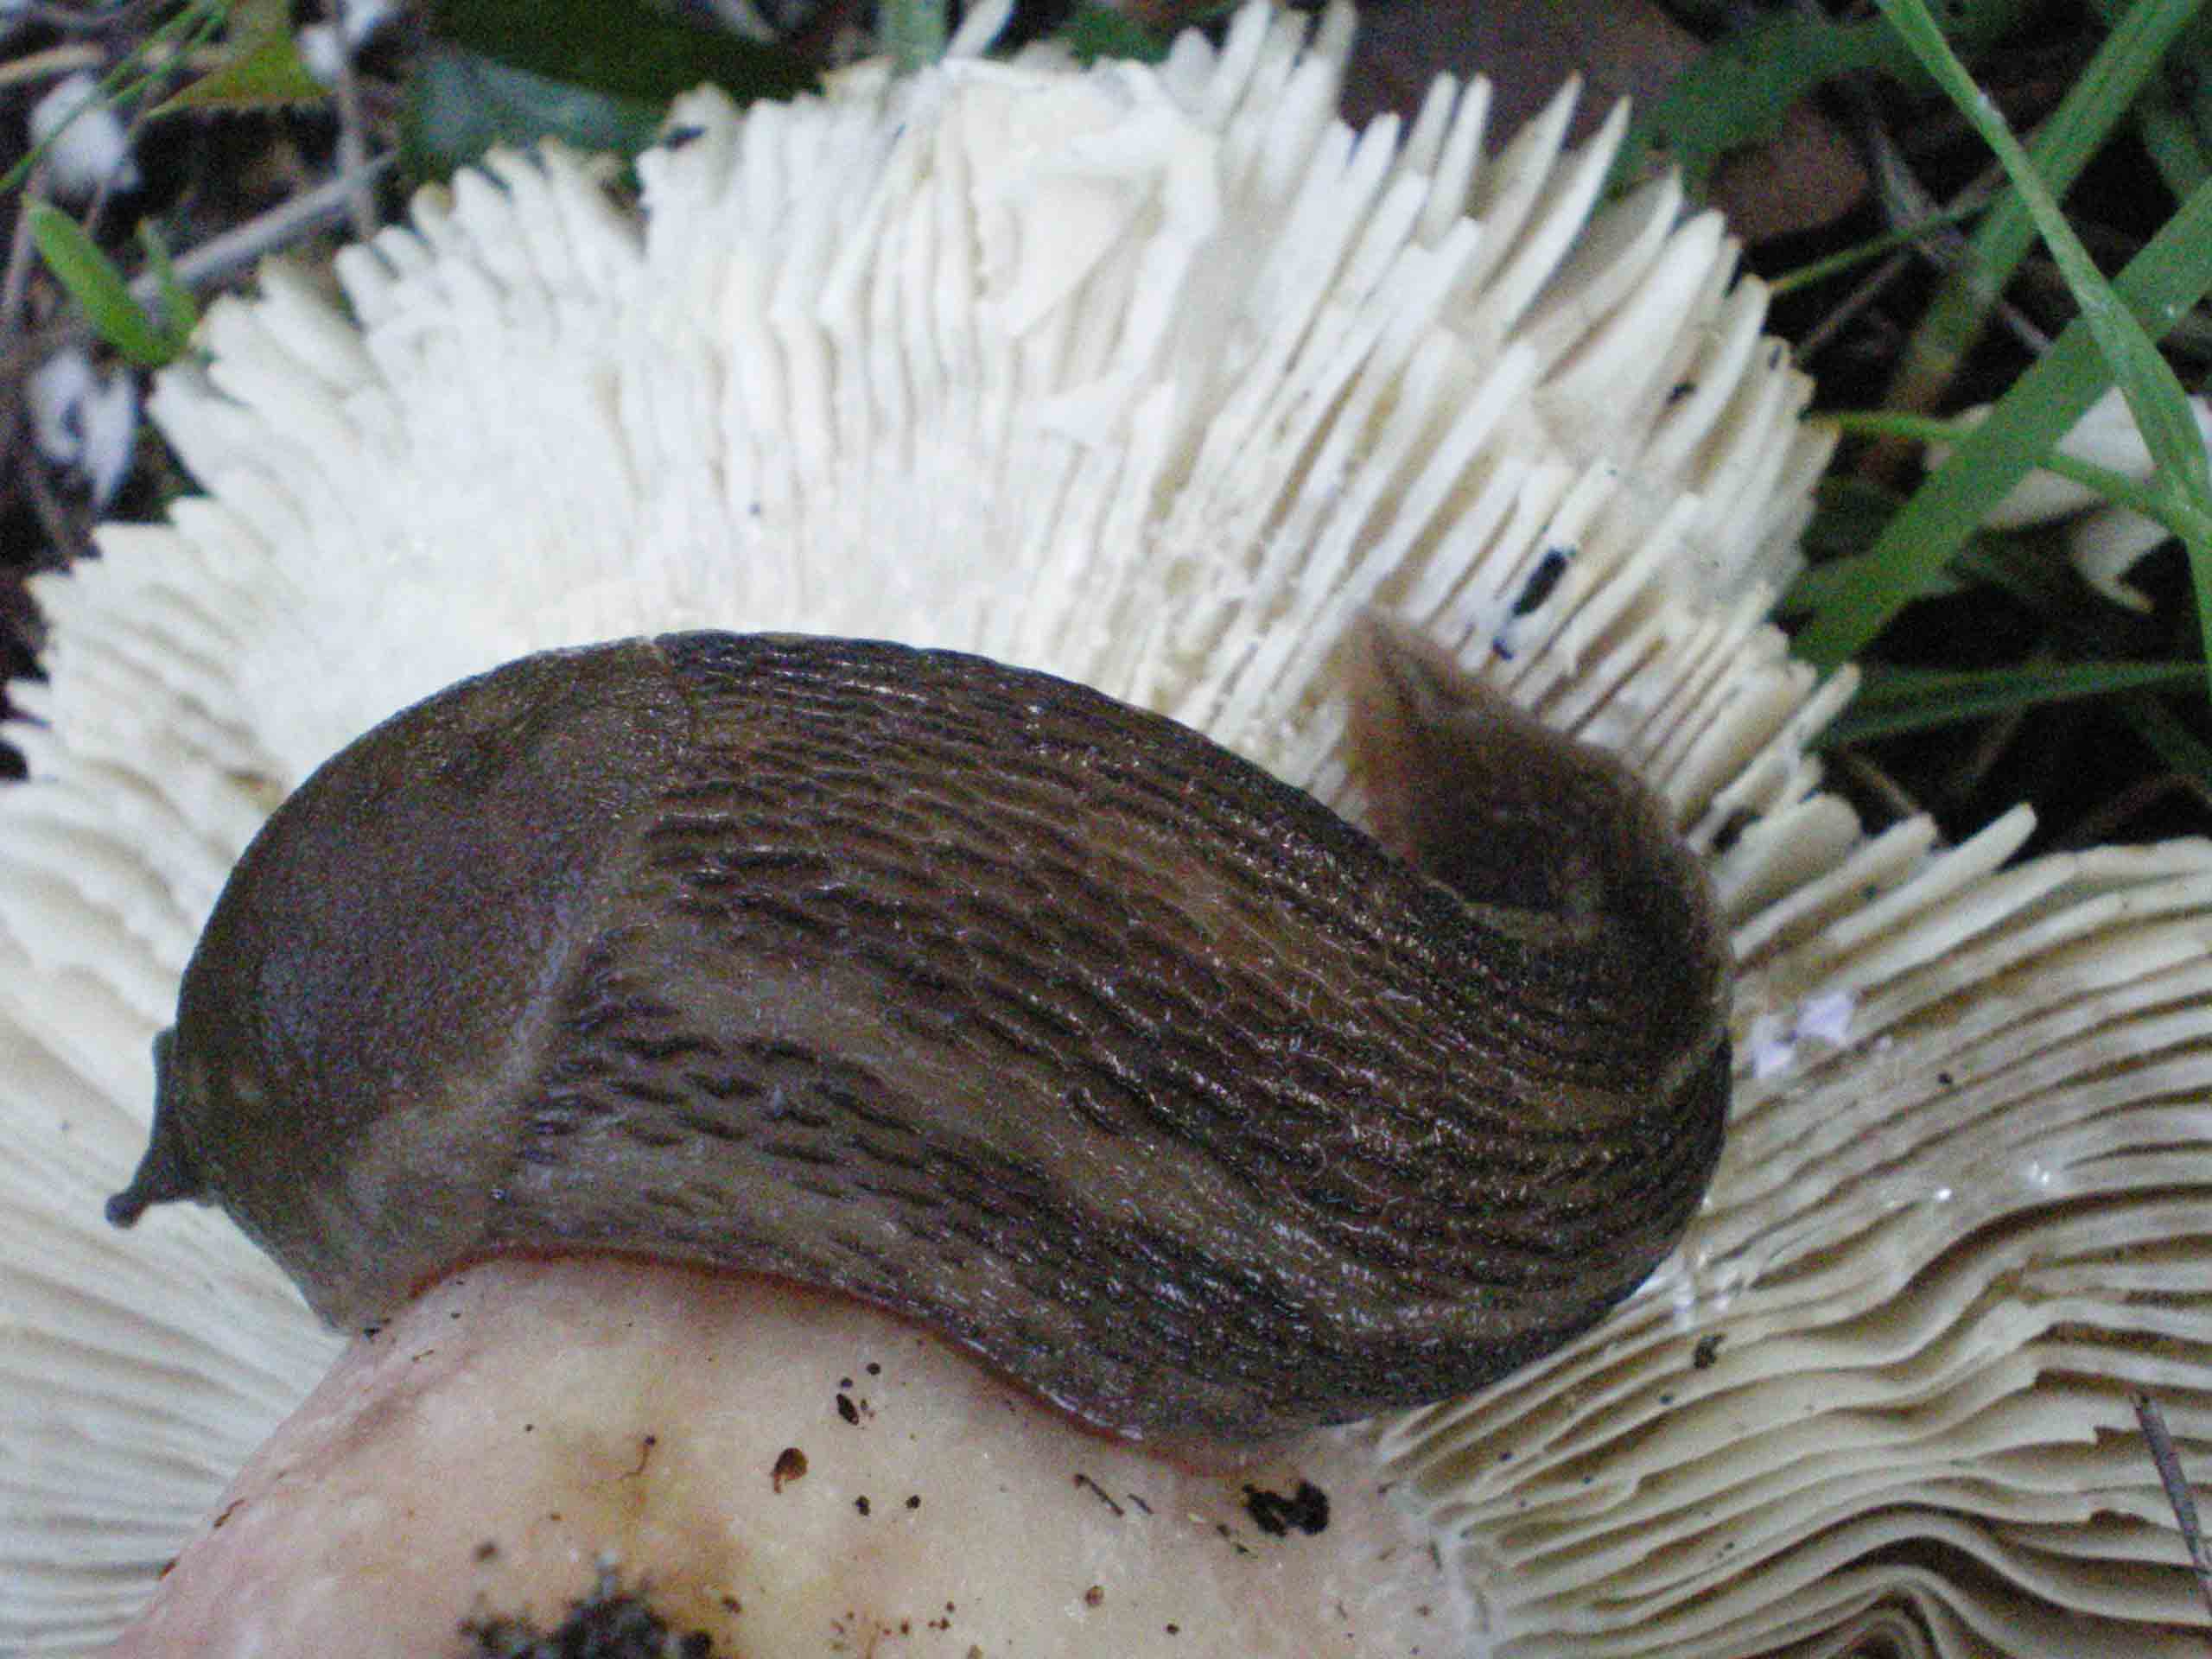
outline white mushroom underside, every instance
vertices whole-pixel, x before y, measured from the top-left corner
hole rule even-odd
[[[1301,54],[1300,25],[1253,8],[1217,50],[1187,38],[1161,70],[957,64],[901,89],[858,78],[828,100],[735,113],[710,94],[683,100],[634,210],[575,157],[499,158],[338,264],[353,319],[295,271],[210,315],[207,367],[169,373],[154,412],[205,488],[160,528],[108,526],[99,560],[45,586],[50,683],[16,687],[32,785],[0,792],[0,1643],[80,1652],[117,1630],[265,1431],[312,1385],[333,1349],[273,1270],[211,1214],[165,1212],[122,1236],[97,1221],[143,1143],[152,1036],[227,867],[276,800],[334,748],[417,696],[530,649],[665,627],[792,628],[960,646],[1065,674],[1171,714],[1346,807],[1332,652],[1360,607],[1382,603],[1427,628],[1548,718],[1630,754],[1709,855],[1743,954],[1737,1128],[1713,1198],[1683,1254],[1609,1325],[1529,1376],[1384,1430],[1456,1541],[1500,1652],[1740,1653],[1885,1630],[1911,1650],[2201,1651],[2202,1613],[2127,1399],[2152,1387],[2201,1474],[2212,1248],[2202,959],[2212,926],[2212,849],[2106,850],[1999,870],[2027,829],[2020,814],[1950,853],[1918,822],[1866,839],[1803,750],[1850,691],[1790,662],[1764,612],[1788,574],[1826,447],[1717,221],[1653,184],[1586,226],[1621,127],[1561,154],[1566,96],[1494,161],[1478,162],[1487,89],[1440,85],[1412,129],[1353,135],[1332,121],[1345,16]]]

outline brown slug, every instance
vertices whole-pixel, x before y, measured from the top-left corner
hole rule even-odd
[[[1354,741],[1385,849],[1308,798],[1182,727],[1075,684],[970,656],[842,639],[692,632],[533,656],[461,683],[394,716],[321,767],[272,817],[232,875],[185,974],[175,1028],[161,1037],[152,1144],[110,1219],[180,1198],[221,1204],[334,1325],[376,1322],[432,1278],[496,1252],[614,1250],[758,1272],[859,1296],[928,1326],[1084,1421],[1128,1438],[1235,1448],[1478,1386],[1584,1330],[1646,1276],[1684,1229],[1718,1158],[1728,1090],[1727,948],[1700,869],[1618,762],[1543,728],[1397,632],[1371,626],[1356,642]]]

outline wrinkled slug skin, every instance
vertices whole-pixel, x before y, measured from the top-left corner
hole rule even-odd
[[[458,685],[394,717],[321,768],[267,824],[232,875],[189,965],[162,1064],[153,1144],[115,1219],[172,1197],[219,1202],[334,1324],[372,1323],[440,1272],[501,1249],[614,1249],[759,1271],[853,1294],[917,1319],[1095,1426],[1132,1437],[1233,1447],[1465,1390],[1584,1329],[1646,1275],[1687,1224],[1717,1158],[1727,1095],[1726,950],[1700,871],[1618,766],[1512,713],[1413,640],[1372,626],[1355,643],[1356,743],[1387,850],[1304,796],[1182,728],[1065,682],[955,653],[799,636],[677,635],[533,657]]]

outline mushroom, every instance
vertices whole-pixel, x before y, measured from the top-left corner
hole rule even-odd
[[[142,177],[124,123],[91,73],[79,71],[63,77],[32,106],[26,126],[32,146],[44,146],[45,185],[60,198],[78,201],[88,200],[104,186],[123,190],[137,189]]]
[[[42,458],[75,471],[87,481],[95,506],[109,504],[127,474],[137,428],[137,395],[130,373],[118,368],[101,376],[82,348],[66,347],[46,359],[25,383],[24,397],[35,442]]]
[[[346,1351],[299,1409],[248,1461],[112,1655],[322,1653],[398,1659],[427,1653],[509,1655],[505,1637],[583,1630],[611,1602],[662,1624],[670,1640],[600,1653],[919,1650],[1246,1654],[1329,1650],[1381,1656],[1463,1642],[1467,1612],[1452,1575],[1378,1485],[1369,1449],[1339,1434],[1224,1475],[1186,1472],[1137,1447],[1083,1433],[919,1329],[859,1304],[775,1284],[605,1256],[505,1257],[442,1280]]]
[[[2166,527],[2131,509],[2115,505],[2079,482],[2045,470],[2031,472],[1985,515],[1984,523],[1993,529],[2017,530],[2070,518],[2063,533],[2063,545],[2078,575],[2094,590],[2117,606],[2144,613],[2152,608],[2149,598],[2127,580],[2128,574],[2145,556],[2172,538]],[[2116,386],[2094,403],[2056,447],[2062,454],[2101,467],[2139,483],[2151,480],[2155,464],[2122,392]],[[2212,445],[2212,399],[2201,396],[2189,400],[2202,442]],[[1967,424],[1979,424],[1989,411],[1983,406],[1964,411],[1961,418]],[[1938,465],[1948,454],[1948,446],[1933,446],[1930,459]]]
[[[823,1564],[880,1560],[881,1495],[998,1530],[945,1535],[879,1612],[950,1573],[996,1568],[1067,1643],[1196,1538],[1236,1537],[1174,1593],[1249,1616],[1311,1558],[1266,1555],[1243,1484],[1297,1509],[1303,1479],[1328,1491],[1347,1609],[1387,1643],[1384,1607],[1468,1605],[1500,1648],[1755,1651],[1866,1625],[1940,1651],[2076,1612],[2069,1651],[2158,1639],[2190,1583],[2148,1460],[2120,1438],[2067,1454],[2139,1382],[2187,1386],[2190,1244],[2135,1264],[2127,1237],[2188,1212],[2188,948],[2202,923],[2207,854],[2190,844],[2003,869],[2021,820],[1948,852],[1920,823],[1866,838],[1802,751],[1852,682],[1816,683],[1761,617],[1787,575],[1827,445],[1719,226],[1660,182],[1589,219],[1622,124],[1562,152],[1567,94],[1492,162],[1480,161],[1486,92],[1441,83],[1414,124],[1354,136],[1330,120],[1349,15],[1306,25],[1254,6],[1217,48],[1187,36],[1161,67],[955,62],[906,83],[859,73],[825,100],[735,112],[711,94],[683,100],[630,209],[595,161],[501,156],[338,264],[350,317],[297,270],[210,313],[207,363],[165,376],[151,409],[204,487],[161,528],[106,527],[100,558],[39,589],[53,628],[46,684],[19,688],[33,783],[0,793],[0,1028],[11,1084],[0,1117],[0,1275],[20,1338],[0,1452],[0,1574],[26,1588],[0,1638],[80,1650],[116,1632],[188,1537],[162,1605],[246,1580],[220,1611],[277,1605],[270,1554],[357,1503],[408,1503],[489,1557],[445,1583],[541,1621],[592,1592],[604,1544],[631,1589],[703,1583],[681,1547],[765,1514],[747,1543],[813,1640],[849,1608],[805,1599]],[[1196,1532],[1130,1522],[1169,1471],[1098,1445],[877,1314],[634,1263],[500,1260],[442,1283],[352,1347],[280,1441],[247,1453],[312,1388],[333,1349],[272,1267],[208,1214],[175,1208],[113,1236],[96,1218],[144,1144],[149,1045],[232,861],[291,787],[380,719],[463,677],[544,648],[691,626],[797,630],[976,652],[1166,714],[1358,819],[1375,809],[1350,769],[1340,642],[1370,608],[1402,619],[1547,724],[1621,753],[1709,861],[1738,957],[1737,1132],[1688,1248],[1602,1325],[1530,1375],[1192,1490]],[[557,1465],[567,1580],[516,1590],[519,1529],[475,1526],[500,1490],[531,1490]],[[1446,1582],[1407,1576],[1391,1514],[1345,1502],[1387,1484],[1447,1548]],[[596,1333],[565,1417],[588,1453],[535,1460],[554,1361]],[[1030,1541],[1151,1550],[1111,1585],[1034,1568]],[[733,1488],[697,1479],[711,1427],[777,1449]],[[776,1469],[798,1421],[891,1460]],[[765,1603],[664,1605],[677,1628],[741,1633]],[[1784,1420],[1829,1456],[1799,1471],[1736,1432]],[[945,1455],[921,1491],[891,1424],[938,1424]],[[1161,1620],[1113,1628],[1113,1651],[1188,1650]],[[2052,1193],[2018,1176],[2051,1113]],[[953,1627],[921,1637],[981,1642],[980,1603],[956,1594]],[[1937,1473],[1903,1479],[1900,1445],[1926,1446]],[[2202,1428],[2182,1397],[2170,1413],[2190,1453]]]

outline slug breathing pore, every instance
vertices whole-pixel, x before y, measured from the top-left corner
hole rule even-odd
[[[1703,874],[1652,796],[1610,756],[1546,730],[1408,634],[1371,623],[1352,641],[1353,750],[1376,837],[1190,730],[1071,683],[957,653],[823,637],[684,633],[541,654],[461,683],[391,718],[321,767],[270,818],[231,876],[185,974],[174,1029],[159,1038],[152,1143],[108,1216],[122,1226],[168,1199],[219,1203],[334,1325],[368,1325],[454,1267],[504,1251],[616,1251],[760,1273],[850,1294],[912,1319],[1092,1426],[1132,1439],[1238,1448],[1475,1388],[1567,1341],[1636,1287],[1681,1236],[1717,1160],[1729,1092],[1728,946]]]

